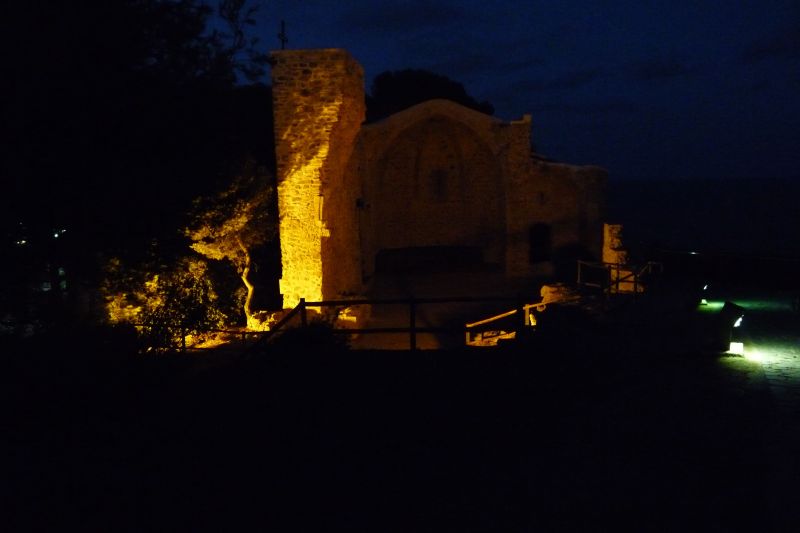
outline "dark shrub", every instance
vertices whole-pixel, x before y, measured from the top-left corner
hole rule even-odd
[[[320,319],[310,321],[307,326],[292,328],[278,335],[276,339],[270,345],[269,350],[286,350],[298,352],[316,353],[337,352],[342,352],[349,349],[349,342],[346,335],[335,333],[333,325],[326,321]]]

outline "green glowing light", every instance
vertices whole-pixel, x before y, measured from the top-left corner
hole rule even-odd
[[[750,350],[743,354],[744,358],[750,361],[759,363],[763,363],[768,362],[770,358],[765,352],[761,350],[754,349]]]
[[[792,301],[788,298],[776,299],[759,299],[749,298],[739,299],[737,298],[736,303],[748,310],[755,311],[792,311]]]
[[[724,301],[718,300],[709,300],[703,299],[701,302],[701,306],[698,307],[699,310],[705,312],[715,312],[721,310],[724,305]]]

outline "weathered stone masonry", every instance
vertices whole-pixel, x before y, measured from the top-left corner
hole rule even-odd
[[[546,161],[531,152],[531,120],[529,114],[517,121],[506,122],[445,100],[427,101],[374,124],[364,125],[364,83],[362,67],[341,49],[274,51],[272,67],[280,231],[283,275],[280,286],[285,308],[294,306],[301,297],[311,300],[362,294],[375,269],[376,256],[383,250],[429,247],[467,247],[479,250],[485,263],[497,265],[510,278],[552,274],[553,256],[563,249],[581,248],[599,259],[602,251],[605,171],[593,166],[581,167]]]
[[[335,238],[331,231],[337,217],[329,215],[338,207],[330,197],[332,191],[344,184],[344,168],[353,150],[354,141],[364,117],[363,70],[344,50],[282,51],[273,54],[273,107],[275,130],[282,269],[280,289],[286,307],[294,306],[301,296],[313,301],[330,295],[322,292],[326,280],[324,254],[331,254],[331,240],[338,242],[337,253],[358,255],[352,237],[345,231],[347,224],[335,228]]]

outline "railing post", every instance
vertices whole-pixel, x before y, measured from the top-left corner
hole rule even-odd
[[[409,320],[410,324],[409,328],[410,340],[410,348],[412,351],[416,350],[416,304],[413,297],[409,301]]]
[[[301,324],[304,328],[307,326],[307,313],[306,309],[305,298],[300,298],[299,305],[300,306]]]

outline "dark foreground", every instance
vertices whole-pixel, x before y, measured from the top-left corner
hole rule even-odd
[[[765,434],[772,408],[769,393],[715,357],[668,353],[666,347],[627,344],[617,330],[600,343],[588,335],[521,348],[409,352],[345,352],[321,348],[311,354],[285,349],[252,359],[207,367],[189,358],[143,358],[71,356],[66,346],[44,355],[6,356],[2,402],[8,411],[3,428],[3,478],[11,495],[2,504],[13,516],[11,531],[34,529],[94,531],[520,531],[779,531],[783,525],[772,523],[765,499]]]

